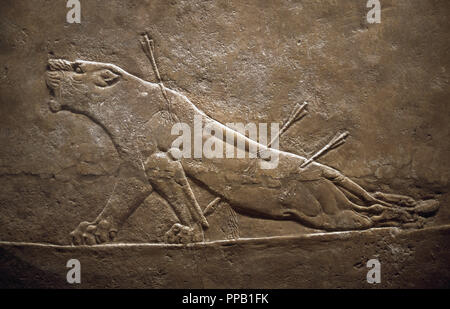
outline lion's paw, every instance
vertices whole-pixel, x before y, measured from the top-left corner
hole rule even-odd
[[[415,212],[421,216],[426,217],[436,213],[439,209],[440,205],[439,201],[434,199],[428,199],[430,200],[425,200],[419,201],[414,209]]]
[[[97,223],[87,222],[85,221],[80,223],[74,231],[70,233],[72,240],[72,245],[92,245],[104,243],[112,240],[116,237],[117,233],[117,229],[114,229],[110,223],[106,220],[102,220]]]
[[[167,231],[165,235],[165,239],[166,243],[184,244],[203,241],[203,235],[202,231],[198,231],[198,229],[189,227],[178,223],[176,223]]]
[[[428,200],[424,200],[416,202],[416,206],[412,207],[405,208],[399,207],[393,207],[391,208],[383,207],[384,211],[380,214],[370,218],[375,222],[377,226],[400,226],[404,228],[423,228],[426,222],[426,218],[436,213],[439,209],[439,201],[432,199]]]

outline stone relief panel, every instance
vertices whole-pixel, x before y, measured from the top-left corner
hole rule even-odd
[[[381,22],[368,23],[366,1],[326,0],[284,1],[133,1],[82,1],[80,20],[66,21],[68,7],[43,0],[30,2],[6,0],[0,4],[0,194],[0,275],[0,286],[8,286],[28,268],[54,274],[55,270],[41,265],[54,258],[64,264],[74,251],[89,260],[93,287],[96,273],[109,267],[95,264],[96,253],[122,270],[114,274],[127,286],[147,287],[121,276],[128,269],[146,264],[150,287],[180,286],[176,265],[185,264],[187,273],[179,274],[189,287],[268,287],[265,282],[275,282],[277,287],[326,287],[325,278],[314,273],[320,262],[337,281],[329,281],[329,287],[360,287],[365,263],[373,257],[388,260],[383,287],[425,286],[448,286],[448,258],[450,147],[448,72],[448,1],[382,1]],[[281,260],[293,273],[286,274],[277,265]],[[340,263],[336,270],[331,269],[330,256]],[[147,257],[155,257],[155,265],[147,264]],[[264,274],[259,271],[262,264],[270,266]],[[442,272],[440,280],[431,274]],[[125,258],[127,247],[132,258]],[[233,277],[221,273],[225,268]]]
[[[48,104],[53,113],[64,110],[85,116],[101,127],[110,138],[120,158],[118,178],[102,212],[91,222],[83,221],[71,234],[73,244],[98,244],[113,240],[123,223],[148,196],[155,192],[171,206],[179,221],[166,232],[166,243],[184,243],[204,241],[203,230],[209,227],[208,221],[191,188],[187,176],[218,197],[204,210],[211,213],[213,206],[223,198],[235,210],[262,218],[277,220],[292,220],[311,228],[328,231],[365,229],[383,226],[393,226],[422,228],[426,217],[433,215],[439,208],[439,203],[436,199],[416,200],[408,196],[380,192],[370,193],[337,170],[314,161],[323,153],[342,144],[349,132],[337,135],[324,147],[308,159],[300,156],[270,148],[270,144],[261,144],[220,123],[200,110],[184,95],[165,87],[161,80],[153,54],[152,42],[146,34],[143,45],[155,70],[159,84],[147,82],[112,64],[78,60],[74,62],[61,59],[48,60],[47,85],[54,97]],[[186,157],[176,158],[171,147],[174,139],[172,128],[178,123],[187,124],[194,131],[196,117],[217,130],[225,131],[225,135],[236,137],[230,140],[223,138],[216,143],[228,143],[233,154],[238,151],[239,142],[250,145],[255,142],[258,151],[276,151],[280,162],[268,172],[262,168],[260,155],[253,159],[195,158]],[[284,127],[290,125],[304,109],[306,103],[296,109]],[[244,150],[250,151],[248,145]]]

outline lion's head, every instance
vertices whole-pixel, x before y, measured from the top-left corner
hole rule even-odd
[[[105,96],[111,97],[116,95],[118,91],[115,86],[122,81],[126,72],[116,66],[111,64],[94,62],[78,60],[73,62],[61,59],[52,59],[48,61],[46,81],[49,88],[55,98],[50,105],[51,110],[55,112],[64,109],[80,113],[87,113],[92,106],[98,104],[102,103]]]

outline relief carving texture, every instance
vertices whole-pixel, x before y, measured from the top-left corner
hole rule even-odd
[[[449,257],[449,130],[447,28],[450,5],[445,1],[383,1],[382,21],[373,25],[366,21],[366,1],[249,2],[231,1],[107,1],[83,1],[81,23],[66,23],[67,7],[40,1],[4,1],[1,5],[0,60],[0,146],[0,287],[66,287],[65,276],[57,277],[54,270],[71,258],[82,257],[91,273],[84,281],[85,287],[116,287],[94,276],[113,264],[117,267],[111,278],[120,278],[121,287],[200,287],[221,288],[264,287],[371,287],[365,281],[365,263],[372,258],[380,259],[384,269],[382,287],[448,287],[450,272],[447,262]],[[238,123],[255,125],[261,134],[261,124],[269,124],[266,141],[232,125]],[[180,149],[174,146],[180,137],[175,128],[191,133]],[[215,158],[204,154],[207,143],[214,143]],[[48,279],[43,283],[31,282],[37,272]],[[192,155],[184,155],[188,146],[193,147]],[[200,156],[193,155],[200,144]]]

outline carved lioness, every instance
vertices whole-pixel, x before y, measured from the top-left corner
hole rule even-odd
[[[306,158],[256,144],[261,150],[277,152],[279,163],[276,169],[262,169],[259,164],[262,158],[233,159],[183,158],[176,161],[171,154],[171,145],[176,136],[171,135],[171,128],[178,121],[193,127],[194,116],[200,116],[204,123],[233,134],[248,145],[257,143],[207,116],[183,95],[160,85],[145,81],[112,64],[84,61],[71,62],[59,59],[53,59],[48,61],[47,84],[53,96],[50,107],[53,112],[64,110],[87,116],[108,134],[117,150],[121,162],[114,191],[103,210],[93,222],[82,222],[71,234],[73,244],[96,244],[113,240],[122,224],[144,200],[154,191],[163,197],[173,208],[180,221],[167,234],[167,242],[203,241],[203,228],[209,226],[191,190],[186,177],[191,178],[228,203],[238,212],[262,218],[296,221],[306,226],[327,231],[365,229],[382,226],[420,227],[423,222],[423,217],[437,211],[439,203],[435,200],[418,201],[406,196],[378,193],[371,194],[333,168],[314,162],[305,168],[299,168]]]

